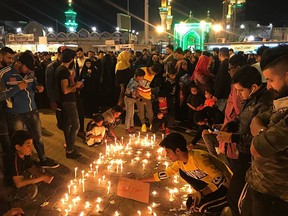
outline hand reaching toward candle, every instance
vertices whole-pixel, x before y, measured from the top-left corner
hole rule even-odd
[[[42,176],[43,182],[44,182],[48,184],[50,184],[54,178],[54,176],[50,176],[44,175]]]

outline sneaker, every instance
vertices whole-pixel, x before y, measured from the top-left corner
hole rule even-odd
[[[71,159],[76,159],[81,157],[81,155],[75,150],[74,150],[70,153],[66,152],[66,158]]]
[[[147,129],[146,124],[142,124],[141,131],[141,132],[145,132],[143,133],[147,132]]]
[[[59,164],[48,158],[44,161],[42,161],[38,164],[43,168],[55,168],[59,167]]]

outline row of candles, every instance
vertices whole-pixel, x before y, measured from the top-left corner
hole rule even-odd
[[[142,140],[140,137],[140,133],[139,131],[138,136],[130,137],[128,142],[124,147],[124,140],[122,136],[121,140],[121,144],[115,140],[115,143],[108,145],[107,140],[105,143],[106,150],[105,154],[100,153],[99,158],[90,165],[90,169],[85,173],[84,169],[79,176],[78,166],[74,168],[74,180],[71,180],[68,186],[68,191],[61,200],[61,204],[66,208],[64,209],[65,215],[69,215],[73,208],[76,207],[80,200],[81,200],[79,194],[80,194],[85,192],[85,181],[89,178],[93,176],[93,178],[98,178],[98,186],[106,186],[108,195],[111,191],[111,181],[107,181],[105,175],[99,177],[99,172],[100,166],[107,165],[107,171],[109,172],[122,173],[124,168],[124,164],[128,162],[121,159],[123,158],[115,158],[120,156],[127,155],[131,156],[134,152],[135,157],[131,161],[131,165],[135,164],[141,161],[142,165],[142,169],[145,170],[145,168],[148,163],[151,153],[147,150],[144,155],[142,147],[146,149],[149,148],[154,150],[156,138],[155,134],[149,139],[147,134]],[[175,199],[175,195],[178,191],[178,189],[169,189],[169,201],[171,202]],[[151,209],[156,207],[161,204],[152,203],[152,205],[147,207],[149,215],[157,216],[157,214]],[[159,148],[157,151],[158,156],[157,158],[160,162],[163,158],[163,148]],[[97,198],[95,208],[96,212],[100,212],[100,198]],[[84,207],[85,209],[92,208],[91,204],[86,201]],[[173,181],[175,183],[179,183],[179,177],[175,176]],[[152,196],[157,196],[158,192],[152,191]],[[167,168],[169,164],[166,160],[163,165]],[[137,215],[141,215],[141,211],[137,210]],[[85,211],[81,211],[80,215],[85,215]],[[144,159],[140,158],[143,154],[146,158]],[[116,210],[115,215],[121,215]],[[141,147],[135,152],[137,146]],[[69,195],[75,198],[69,199]],[[164,137],[162,134],[162,140]],[[132,144],[134,145],[132,149]]]

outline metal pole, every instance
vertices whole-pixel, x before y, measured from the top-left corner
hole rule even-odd
[[[145,44],[149,44],[149,28],[148,24],[149,20],[149,5],[148,0],[145,0],[144,6],[145,16],[144,21],[145,19],[145,24],[144,28],[145,34]]]

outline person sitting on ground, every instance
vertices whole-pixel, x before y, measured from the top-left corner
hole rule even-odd
[[[206,89],[205,92],[205,98],[206,98],[204,102],[204,107],[208,107],[207,106],[211,107],[215,106],[215,103],[217,99],[215,98],[213,94],[214,94],[214,91],[211,89]]]
[[[12,202],[28,202],[32,200],[36,196],[38,192],[38,188],[35,184],[40,182],[44,182],[50,184],[54,177],[53,176],[45,175],[37,168],[35,167],[31,158],[30,158],[33,148],[33,138],[31,134],[27,131],[19,130],[14,132],[11,138],[11,144],[14,148],[15,152],[16,153],[6,158],[4,173],[7,185],[10,186],[15,186],[17,189],[13,198]]]
[[[96,113],[98,114],[93,115],[92,119],[87,125],[86,132],[86,136],[87,140],[86,142],[89,147],[91,147],[95,145],[99,145],[102,144],[103,139],[105,135],[106,130],[104,126],[103,127],[104,118],[101,113]]]
[[[154,174],[153,176],[139,180],[146,182],[155,182],[163,180],[178,173],[179,173],[182,178],[194,188],[193,193],[188,195],[188,198],[186,202],[187,209],[193,212],[221,212],[223,208],[227,205],[226,196],[232,174],[231,170],[221,161],[207,152],[200,150],[187,150],[187,143],[184,137],[179,133],[170,133],[160,144],[161,147],[165,148],[166,156],[174,163],[165,169]]]
[[[174,124],[175,116],[175,106],[173,102],[174,101],[169,100],[166,95],[166,92],[162,90],[160,90],[158,94],[158,102],[156,107],[155,105],[155,114],[157,114],[158,115],[154,117],[152,125],[152,132],[155,133],[158,131],[162,124],[165,127],[161,130],[164,130],[166,135],[167,135],[170,133],[170,129],[169,128]]]
[[[123,110],[123,108],[119,105],[117,105],[112,108],[109,109],[102,114],[104,118],[104,123],[102,124],[106,127],[107,131],[107,137],[108,139],[113,138],[119,140],[116,133],[114,129],[120,121],[120,115],[122,114]]]

